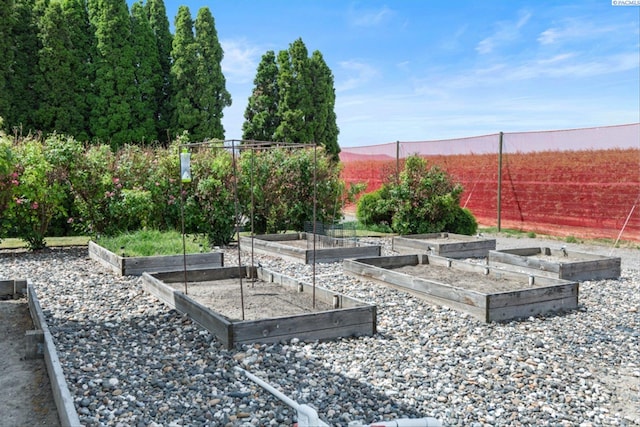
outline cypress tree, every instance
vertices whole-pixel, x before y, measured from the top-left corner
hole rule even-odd
[[[312,134],[310,128],[306,124],[306,119],[312,107],[311,97],[311,84],[309,66],[308,51],[301,38],[291,44],[289,50],[284,50],[279,53],[278,58],[279,71],[278,80],[279,93],[278,116],[280,122],[274,135],[275,139],[286,142],[311,143]]]
[[[39,23],[39,38],[42,46],[38,56],[37,81],[36,90],[39,104],[35,119],[37,128],[46,133],[56,131],[72,135],[79,133],[83,121],[75,113],[74,97],[75,93],[74,86],[78,80],[73,71],[73,58],[70,33],[73,29],[66,22],[62,7],[59,2],[51,2],[46,9]]]
[[[145,5],[147,14],[152,30],[155,35],[156,46],[160,68],[161,84],[155,96],[155,103],[156,107],[155,112],[156,128],[159,139],[163,142],[167,142],[171,139],[168,132],[170,124],[171,114],[171,93],[170,76],[172,59],[171,54],[173,36],[170,32],[170,26],[167,18],[166,9],[163,0],[148,0]]]
[[[197,68],[195,38],[193,32],[193,23],[188,6],[180,6],[174,23],[175,33],[172,45],[172,53],[173,63],[171,69],[171,82],[173,89],[173,114],[171,124],[172,131],[176,134],[181,134],[185,130],[192,134],[199,119],[199,115],[193,101],[197,98],[197,86],[194,78]]]
[[[214,139],[224,139],[224,129],[222,123],[223,109],[231,104],[231,97],[226,88],[226,81],[222,71],[221,64],[223,57],[223,51],[218,39],[215,23],[209,8],[204,7],[199,9],[195,24],[196,64],[196,72],[195,79],[197,87],[195,102],[200,117],[193,130],[193,136],[195,140]]]
[[[90,122],[91,112],[96,99],[95,90],[93,83],[95,79],[94,61],[97,55],[97,49],[94,29],[90,22],[85,0],[63,0],[62,5],[66,24],[69,28],[70,56],[70,69],[74,80],[68,83],[68,87],[72,88],[72,98],[68,114],[73,122],[72,133],[77,140],[86,141],[90,139]]]
[[[4,124],[7,124],[10,118],[11,99],[8,83],[11,77],[11,64],[13,63],[14,51],[12,48],[12,34],[14,23],[14,18],[12,13],[14,5],[14,0],[0,0],[0,50],[3,54],[3,58],[0,62],[0,118],[4,118]],[[0,127],[3,127],[2,123],[0,123]]]
[[[308,122],[311,129],[312,139],[316,144],[324,146],[326,151],[335,161],[339,161],[339,156],[340,148],[338,144],[338,138],[339,130],[336,122],[335,105],[335,94],[333,74],[325,62],[322,55],[319,51],[314,51],[310,60],[311,94],[312,107],[308,116]]]
[[[254,81],[254,88],[250,97],[244,115],[245,121],[243,124],[243,139],[247,140],[268,141],[274,140],[274,136],[279,123],[277,114],[279,93],[277,81],[278,75],[278,69],[274,51],[269,51],[263,55],[260,63],[257,68],[257,72]]]
[[[128,9],[125,0],[89,0],[91,22],[95,26],[98,56],[96,60],[95,79],[95,85],[97,92],[96,102],[92,111],[91,126],[94,136],[101,141],[107,141],[115,148],[131,142],[136,133],[132,131],[136,125],[132,111],[132,103],[140,97],[137,92],[138,87],[135,83],[135,71],[134,64],[137,60],[134,55],[131,38],[131,26]]]
[[[11,47],[9,56],[11,60],[8,65],[8,74],[5,78],[6,96],[10,103],[5,123],[9,129],[14,128],[19,129],[23,134],[35,129],[34,114],[37,108],[35,89],[36,75],[33,66],[34,58],[37,58],[39,49],[37,19],[35,12],[35,4],[33,0],[14,0],[12,7],[9,11],[11,15],[9,19],[9,42]]]
[[[134,2],[131,9],[131,26],[134,58],[138,59],[135,65],[135,84],[137,85],[136,98],[132,100],[132,119],[134,124],[131,137],[133,141],[157,141],[158,137],[155,118],[156,114],[156,95],[161,92],[163,83],[155,35],[152,29],[145,10],[141,2]]]

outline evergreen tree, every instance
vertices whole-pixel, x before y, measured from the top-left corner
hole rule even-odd
[[[46,9],[44,14],[39,23],[39,34],[41,46],[38,57],[38,64],[36,76],[37,82],[36,88],[38,103],[39,104],[35,119],[37,128],[46,133],[55,131],[72,135],[78,134],[83,123],[83,117],[75,114],[74,98],[75,94],[74,85],[78,80],[74,73],[73,54],[70,33],[73,29],[66,22],[61,3],[57,2],[51,2]]]
[[[95,86],[97,91],[97,98],[92,112],[91,127],[94,135],[98,140],[107,141],[115,148],[131,142],[138,134],[132,130],[138,125],[134,121],[133,109],[132,103],[139,99],[138,87],[135,83],[135,66],[136,60],[132,46],[131,26],[128,9],[125,0],[89,0],[89,6],[91,22],[95,27],[98,55],[96,62]]]
[[[324,61],[322,54],[318,51],[314,51],[310,60],[311,90],[311,96],[312,106],[308,118],[309,127],[311,127],[312,139],[318,145],[324,146],[326,151],[335,161],[339,161],[339,156],[340,148],[338,144],[338,138],[339,130],[336,122],[335,105],[335,93],[333,76],[331,71]]]
[[[14,0],[0,0],[0,52],[2,52],[3,57],[0,63],[0,118],[4,118],[4,123],[7,124],[10,117],[10,110],[12,98],[10,95],[8,83],[11,77],[11,64],[13,63],[14,53],[12,42],[12,34],[14,23],[14,17],[12,13],[14,6]],[[0,123],[0,127],[4,126]]]
[[[222,71],[221,64],[223,57],[223,51],[218,39],[214,21],[209,8],[204,7],[199,10],[195,23],[196,63],[196,71],[195,80],[197,87],[195,105],[200,116],[193,130],[193,136],[194,140],[215,139],[224,139],[224,129],[222,123],[223,109],[231,104],[231,97],[226,88],[226,81]]]
[[[161,85],[155,96],[155,102],[156,106],[155,115],[157,133],[161,142],[167,142],[171,139],[168,130],[170,125],[171,113],[171,93],[170,76],[172,60],[171,55],[173,35],[170,32],[169,22],[167,18],[166,9],[163,0],[148,0],[145,5],[148,18],[155,37],[160,68],[160,74],[162,81]]]
[[[279,93],[277,81],[278,75],[278,69],[274,51],[268,51],[262,58],[257,70],[256,76],[254,80],[254,88],[250,97],[244,115],[245,121],[243,124],[243,139],[247,140],[266,141],[272,141],[279,123],[277,114]]]
[[[197,68],[195,39],[193,32],[193,23],[188,7],[180,6],[174,23],[175,33],[172,45],[172,53],[173,63],[171,69],[171,82],[173,89],[173,114],[171,124],[172,131],[176,134],[181,134],[185,130],[192,133],[196,126],[199,119],[199,115],[194,102],[197,97],[198,88],[194,78]]]
[[[286,142],[307,143],[312,143],[312,135],[310,127],[306,125],[306,121],[311,111],[312,106],[311,95],[311,83],[309,67],[308,51],[302,40],[298,39],[291,44],[289,50],[284,50],[279,53],[278,58],[279,71],[278,80],[279,93],[278,114],[279,124],[274,135],[274,139]]]
[[[163,82],[155,35],[152,29],[145,10],[141,2],[134,2],[131,9],[131,26],[134,58],[138,58],[135,64],[135,83],[137,87],[137,98],[132,100],[132,118],[134,126],[131,137],[133,141],[157,141],[158,137],[156,125],[156,97],[162,90]]]
[[[85,0],[63,0],[62,5],[66,24],[69,28],[70,56],[70,64],[73,81],[67,83],[68,88],[72,91],[72,98],[68,113],[73,123],[71,133],[77,140],[86,141],[90,139],[90,122],[91,112],[96,99],[95,90],[93,83],[95,79],[94,61],[97,55],[97,49],[94,29],[90,22]]]
[[[10,104],[5,122],[9,129],[16,128],[25,134],[35,129],[34,112],[37,108],[35,89],[36,74],[33,66],[34,60],[38,54],[39,48],[36,9],[34,0],[14,0],[9,11],[9,34],[10,52],[8,56],[11,60],[8,65],[8,74],[5,78],[6,96]]]

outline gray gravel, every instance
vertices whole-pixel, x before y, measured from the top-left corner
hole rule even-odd
[[[294,411],[232,368],[239,365],[265,380],[296,401],[316,408],[321,418],[333,426],[345,426],[354,419],[366,423],[403,417],[436,417],[446,425],[485,426],[559,426],[640,425],[640,249],[613,250],[609,247],[500,237],[497,248],[562,245],[572,250],[622,257],[622,278],[580,283],[580,309],[562,315],[537,317],[513,322],[485,324],[459,312],[427,302],[384,286],[345,276],[340,263],[316,265],[317,284],[378,305],[378,335],[307,343],[296,340],[280,344],[242,346],[230,351],[223,349],[213,336],[186,317],[142,292],[138,277],[117,277],[87,257],[87,248],[55,249],[36,254],[0,253],[0,277],[28,278],[36,285],[80,419],[86,426],[268,426],[291,425],[296,419]],[[266,267],[310,280],[312,267],[259,255],[254,256]],[[237,251],[224,255],[227,266],[237,261]],[[381,239],[385,253],[390,253],[389,240]]]

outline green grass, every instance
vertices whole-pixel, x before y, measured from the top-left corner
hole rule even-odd
[[[46,237],[45,240],[48,247],[80,246],[86,246],[90,238],[87,236],[73,236],[69,237]],[[23,240],[16,238],[9,238],[1,240],[0,244],[0,249],[15,249],[26,248],[26,244]]]
[[[131,233],[123,234],[113,237],[101,237],[96,243],[117,255],[122,256],[123,252],[127,257],[140,256],[174,255],[183,253],[183,243],[182,234],[176,231],[170,231],[162,232],[155,230],[142,230]],[[208,252],[209,248],[205,238],[197,238],[193,236],[185,236],[186,253],[191,253]]]

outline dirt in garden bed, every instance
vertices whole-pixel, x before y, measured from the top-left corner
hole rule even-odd
[[[515,291],[549,286],[548,284],[542,285],[535,284],[529,286],[528,277],[523,277],[520,281],[516,278],[504,276],[498,278],[493,274],[485,275],[481,272],[474,272],[461,270],[442,266],[419,264],[414,266],[405,266],[398,268],[394,268],[393,271],[455,287],[486,294]]]
[[[321,301],[316,297],[315,306],[313,300],[313,290],[311,285],[304,285],[304,291],[302,292],[272,282],[256,281],[247,278],[242,280],[242,291],[239,279],[230,279],[201,282],[188,282],[186,291],[189,297],[204,306],[232,321],[251,320],[258,320],[278,317],[299,315],[329,310],[333,309],[332,305]],[[184,283],[167,284],[184,293]],[[243,310],[244,304],[244,320],[242,314]]]

